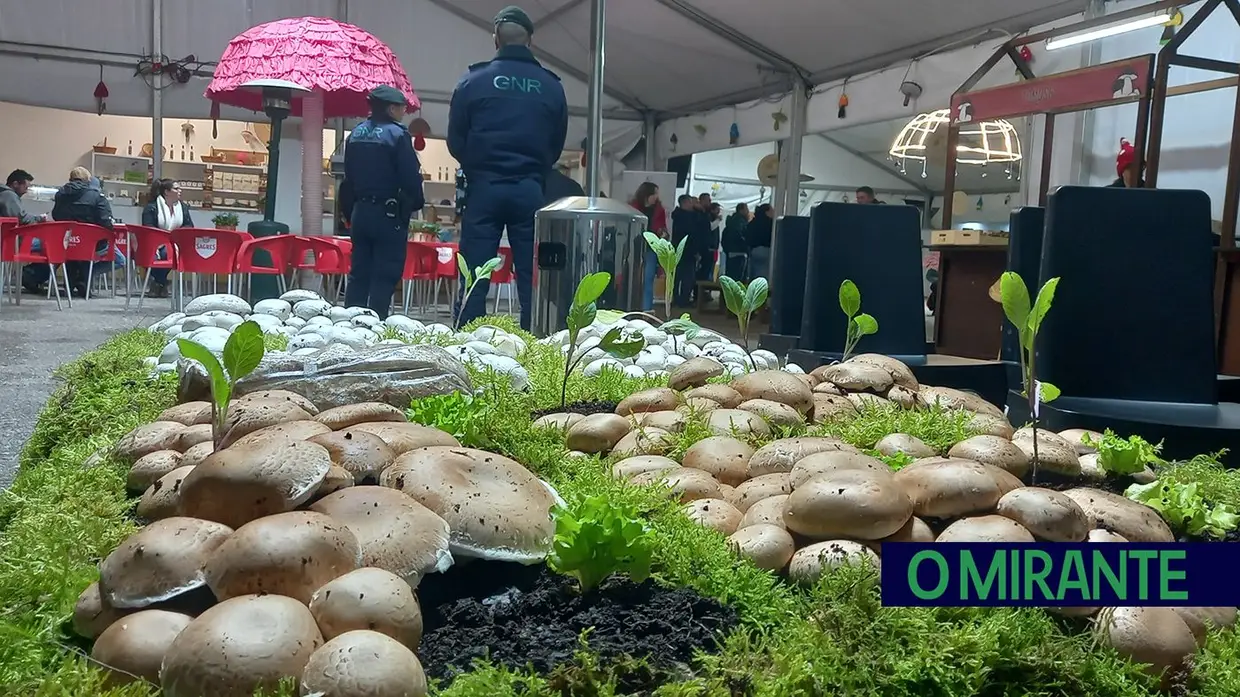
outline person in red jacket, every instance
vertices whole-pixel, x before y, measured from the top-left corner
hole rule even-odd
[[[629,202],[631,206],[646,216],[648,223],[648,230],[665,239],[669,238],[667,213],[660,201],[659,186],[648,181],[641,184]],[[657,258],[653,250],[647,247],[645,257],[643,299],[642,311],[651,312],[654,307],[654,288],[656,273],[659,268]],[[671,292],[671,288],[664,291]]]

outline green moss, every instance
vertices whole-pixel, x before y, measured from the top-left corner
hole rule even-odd
[[[928,409],[908,410],[893,404],[866,404],[854,415],[847,415],[832,419],[812,429],[810,434],[833,436],[860,448],[871,448],[884,436],[894,433],[902,433],[914,436],[939,453],[945,453],[953,444],[977,434],[969,425],[970,417],[966,412],[944,410],[936,405]]]

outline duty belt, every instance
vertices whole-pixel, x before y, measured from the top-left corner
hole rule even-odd
[[[355,201],[380,205],[384,205],[391,201],[397,200],[395,196],[389,197],[365,196],[360,197],[356,197]]]

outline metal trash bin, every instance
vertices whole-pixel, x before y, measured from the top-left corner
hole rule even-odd
[[[640,310],[647,244],[642,234],[648,229],[646,216],[618,200],[592,197],[568,197],[550,204],[535,214],[535,265],[533,281],[531,331],[537,336],[547,336],[566,327],[565,319],[579,282],[588,274],[605,271],[611,274],[612,282],[597,302],[598,309]]]

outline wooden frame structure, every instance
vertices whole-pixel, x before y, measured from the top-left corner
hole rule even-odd
[[[1046,205],[1053,137],[1054,115],[1133,102],[1139,104],[1133,143],[1139,166],[1143,163],[1152,96],[1149,85],[1154,69],[1153,54],[1041,77],[1036,76],[1028,62],[1021,57],[1019,49],[1024,46],[1183,6],[1185,0],[1163,0],[1159,2],[1090,19],[1071,25],[1014,38],[999,47],[954,93],[946,147],[947,155],[941,220],[944,228],[952,227],[953,208],[952,201],[956,176],[955,157],[960,135],[960,105],[979,99],[1002,100],[1001,108],[976,120],[1045,114],[1046,118],[1042,145],[1039,205]],[[1134,68],[1133,92],[1120,96],[1118,92],[1109,97],[1098,93],[1096,82],[1109,70],[1124,67]],[[978,82],[1006,57],[1012,61],[1023,80],[1010,85],[974,91]],[[1240,0],[1206,0],[1210,2],[1240,3]],[[1148,62],[1145,69],[1135,67],[1138,62]]]

